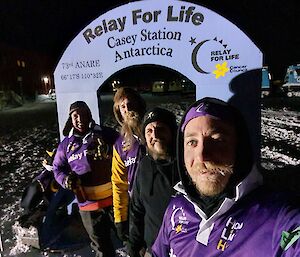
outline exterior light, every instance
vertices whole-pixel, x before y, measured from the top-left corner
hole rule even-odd
[[[49,78],[47,77],[43,77],[42,79],[45,84],[48,84],[49,80]]]

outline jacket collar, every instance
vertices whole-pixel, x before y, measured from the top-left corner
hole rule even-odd
[[[174,187],[174,189],[184,195],[184,196],[194,207],[195,212],[200,216],[201,220],[199,225],[199,229],[196,236],[196,241],[204,245],[208,245],[209,237],[214,226],[214,222],[222,215],[228,211],[236,202],[249,193],[258,187],[262,184],[262,175],[258,171],[255,165],[254,165],[251,171],[245,179],[236,186],[236,195],[232,199],[228,198],[225,198],[218,209],[213,215],[207,218],[206,214],[202,211],[198,205],[191,200],[185,191],[181,183],[182,182],[177,183]]]
[[[255,189],[263,183],[263,179],[261,174],[258,170],[255,164],[253,166],[250,172],[247,177],[238,184],[235,189],[235,198],[232,198],[235,202],[239,200],[250,192]],[[180,180],[174,187],[175,190],[189,198]]]
[[[72,136],[77,137],[82,137],[82,139],[84,142],[86,138],[90,135],[95,132],[101,132],[102,130],[101,126],[97,124],[93,124],[93,128],[92,126],[92,123],[90,123],[88,132],[83,136],[83,137],[77,134],[73,126],[68,135],[68,138],[71,138]]]

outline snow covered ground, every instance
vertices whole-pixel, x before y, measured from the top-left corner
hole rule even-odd
[[[19,229],[15,222],[22,212],[19,205],[22,193],[26,185],[30,182],[33,177],[41,171],[41,162],[45,154],[45,149],[51,147],[57,143],[57,131],[55,103],[46,103],[42,102],[31,106],[12,111],[0,112],[0,186],[0,226],[3,248],[2,256],[63,256],[67,257],[76,256],[93,256],[86,253],[90,251],[88,248],[69,253],[62,254],[42,253],[35,249],[29,248],[21,244],[11,228]],[[275,172],[279,168],[283,170],[287,167],[296,167],[300,165],[300,117],[299,110],[289,108],[288,104],[284,108],[273,107],[269,103],[267,107],[262,107],[262,144],[261,153],[262,167],[269,172]],[[151,102],[150,106],[159,106],[173,111],[176,115],[179,121],[191,99],[175,98],[171,101],[161,99]],[[111,114],[104,117],[105,124],[114,127],[116,124]],[[147,102],[153,97],[149,96],[149,100],[145,97]]]
[[[300,165],[300,158],[299,154],[300,144],[300,113],[295,111],[291,111],[286,108],[280,110],[276,110],[270,108],[266,109],[262,109],[262,146],[261,150],[262,158],[262,164],[266,169],[270,169],[281,168],[287,165],[294,165],[292,166]]]

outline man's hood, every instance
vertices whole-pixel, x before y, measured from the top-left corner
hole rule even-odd
[[[184,146],[183,142],[184,128],[188,121],[194,118],[189,111],[202,103],[212,110],[208,109],[209,115],[214,116],[219,115],[226,118],[230,117],[231,122],[235,124],[237,133],[238,143],[237,145],[236,160],[234,167],[233,174],[231,177],[225,190],[226,191],[234,194],[235,188],[250,172],[254,164],[251,145],[250,139],[246,124],[242,116],[238,110],[227,103],[218,99],[206,97],[195,102],[187,109],[178,128],[176,147],[177,165],[182,185],[185,191],[191,199],[199,199],[199,194],[196,188],[190,178],[185,167],[184,160]]]

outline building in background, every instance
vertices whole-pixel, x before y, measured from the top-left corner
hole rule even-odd
[[[54,61],[48,56],[44,54],[28,50],[12,47],[6,44],[0,42],[0,108],[11,102],[22,104],[26,100],[33,100],[37,94],[46,94],[54,88],[53,72],[54,66]]]

